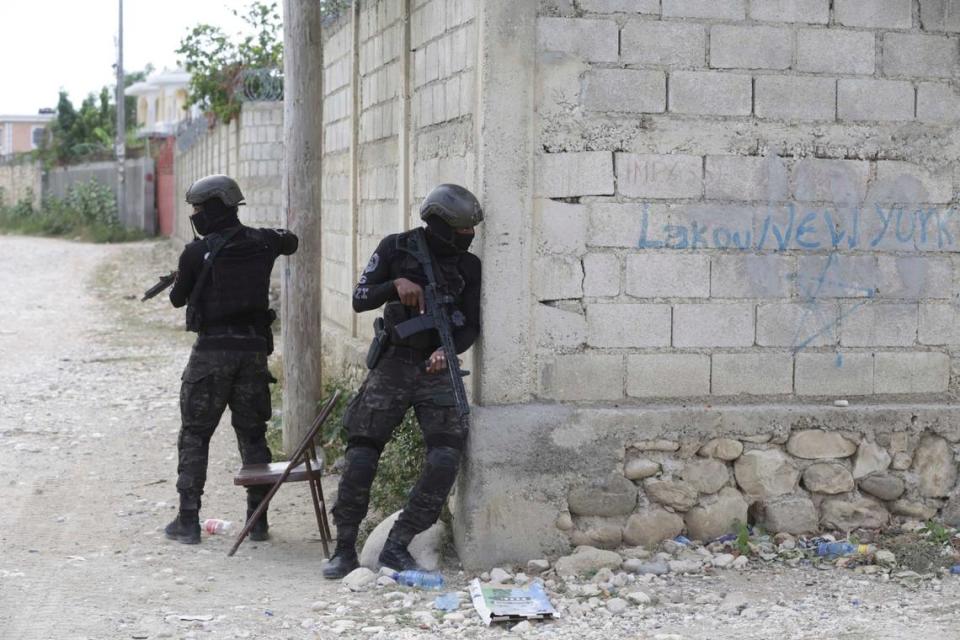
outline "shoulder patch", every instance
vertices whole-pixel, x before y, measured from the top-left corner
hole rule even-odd
[[[380,259],[379,254],[375,252],[371,257],[363,273],[369,273],[374,271],[379,265]]]

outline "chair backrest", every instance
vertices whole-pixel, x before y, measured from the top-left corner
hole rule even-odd
[[[324,404],[320,412],[299,444],[290,457],[290,461],[297,461],[302,459],[305,455],[309,455],[313,459],[317,459],[316,452],[315,439],[319,432],[322,426],[328,418],[334,407],[340,395],[340,390],[336,390],[332,395]]]

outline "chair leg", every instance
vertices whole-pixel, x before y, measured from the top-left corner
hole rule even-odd
[[[314,508],[323,549],[325,557],[330,557],[328,542],[328,536],[324,528],[323,517],[324,513],[321,509],[318,493],[320,491],[319,484],[319,480],[311,475],[308,480],[310,488],[312,501]]]
[[[321,509],[321,514],[323,522],[323,527],[328,540],[332,540],[331,530],[330,530],[326,504],[322,489],[321,481],[318,478],[317,483],[317,487]]]

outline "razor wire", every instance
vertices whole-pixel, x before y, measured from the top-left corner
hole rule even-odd
[[[281,101],[283,97],[283,77],[282,70],[275,68],[252,68],[240,71],[234,82],[233,93],[236,98],[243,102],[266,101]]]

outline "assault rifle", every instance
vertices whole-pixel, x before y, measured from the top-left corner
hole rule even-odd
[[[154,297],[172,285],[175,281],[179,272],[175,270],[166,275],[161,275],[157,283],[144,292],[141,302],[145,301]]]

